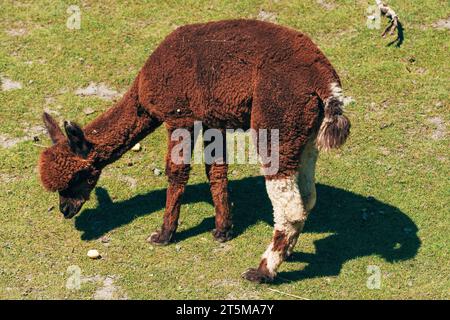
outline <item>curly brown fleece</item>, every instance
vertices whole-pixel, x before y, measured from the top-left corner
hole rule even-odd
[[[66,144],[60,143],[44,151],[41,156],[40,169],[42,183],[50,192],[66,188],[74,173],[83,169],[101,168],[114,161],[163,121],[170,128],[191,127],[195,120],[201,120],[206,126],[214,128],[252,128],[280,129],[280,170],[276,177],[292,174],[297,169],[300,150],[310,135],[319,127],[323,114],[320,105],[330,97],[330,83],[340,84],[340,80],[328,60],[308,37],[294,30],[265,22],[250,20],[229,20],[180,27],[169,35],[148,59],[128,93],[117,105],[86,126],[85,131],[87,138],[95,144],[94,152],[85,160],[72,155]],[[350,124],[345,116],[332,118],[342,114],[341,104],[333,103],[330,116],[327,126],[330,138],[339,141],[332,146],[336,147],[345,142]],[[333,123],[342,128],[333,131]]]
[[[216,128],[229,128],[280,129],[280,171],[274,178],[292,174],[298,167],[299,153],[311,134],[319,128],[324,113],[321,103],[325,103],[325,115],[329,120],[328,128],[338,123],[345,123],[343,130],[335,131],[328,129],[326,133],[340,135],[339,142],[331,146],[337,147],[344,142],[348,133],[349,123],[346,117],[342,115],[341,103],[333,105],[331,112],[327,112],[327,101],[332,94],[330,87],[332,83],[340,84],[339,78],[328,60],[308,37],[294,30],[269,23],[251,20],[233,20],[183,26],[171,33],[151,55],[142,69],[139,79],[139,100],[152,114],[165,121],[168,126],[177,128],[193,126],[193,120],[201,120],[205,126]]]
[[[279,169],[276,174],[265,176],[267,180],[291,177],[297,172],[301,155],[307,143],[318,135],[317,144],[319,148],[326,149],[338,147],[344,143],[349,133],[350,122],[343,114],[339,77],[325,56],[307,36],[295,30],[265,22],[250,20],[229,20],[183,26],[171,33],[150,56],[122,100],[83,129],[86,141],[90,147],[88,154],[75,154],[62,133],[50,119],[49,131],[55,144],[40,155],[39,169],[42,183],[48,190],[64,192],[80,172],[88,172],[95,180],[106,165],[116,160],[136,143],[165,122],[169,134],[178,128],[192,129],[195,121],[202,121],[204,128],[226,129],[230,128],[279,129]],[[189,176],[190,164],[174,164],[170,156],[174,143],[169,141],[166,162],[166,172],[169,182],[164,220],[161,230],[151,235],[149,239],[154,244],[167,244],[177,228],[181,199]],[[227,165],[219,162],[206,166],[216,213],[216,228],[213,234],[218,241],[230,240],[232,223],[227,188]],[[271,278],[263,267],[248,275],[248,279],[258,281]],[[280,233],[275,242],[287,248],[287,243]]]

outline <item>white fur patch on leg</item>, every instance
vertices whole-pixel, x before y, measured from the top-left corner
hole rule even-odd
[[[297,176],[291,176],[293,177],[275,180],[266,180],[266,188],[273,207],[275,225],[283,226],[287,222],[290,224],[306,220],[306,213],[300,192],[297,182]]]
[[[318,157],[318,151],[313,138],[312,137],[305,147],[303,151],[301,156],[299,169],[297,179],[298,184],[304,208],[308,215],[313,208],[316,202],[315,173],[316,162]],[[296,227],[297,231],[289,245],[287,252],[287,256],[291,255],[297,242],[298,237],[303,228],[304,222]]]
[[[290,254],[291,243],[295,241],[299,231],[307,217],[307,212],[304,205],[297,182],[297,176],[293,176],[288,178],[275,180],[266,180],[266,188],[270,199],[272,203],[275,224],[274,229],[274,238],[262,257],[266,262],[266,266],[271,275],[274,277],[279,266],[283,262],[286,253]],[[283,248],[275,248],[275,235],[278,233],[284,237],[281,241],[285,243]]]
[[[318,156],[318,151],[313,139],[311,139],[305,147],[302,153],[300,163],[298,175],[298,184],[301,196],[307,212],[310,212],[313,208],[316,202],[315,174],[315,169]]]

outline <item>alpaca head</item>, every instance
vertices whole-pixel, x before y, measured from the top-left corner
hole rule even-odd
[[[59,193],[59,207],[65,218],[70,218],[76,215],[80,210],[83,205],[89,198],[89,196],[96,184],[100,175],[100,169],[95,168],[92,155],[93,148],[93,144],[87,140],[81,128],[76,124],[65,120],[64,127],[67,137],[65,135],[54,119],[48,114],[44,112],[43,119],[53,144],[52,146],[46,149],[41,153],[39,163],[39,169],[41,181],[43,185],[47,190]]]

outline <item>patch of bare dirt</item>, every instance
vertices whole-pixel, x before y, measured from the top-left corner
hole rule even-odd
[[[13,80],[3,76],[0,76],[1,87],[2,91],[7,91],[11,90],[22,89],[22,85],[20,82],[16,81]]]
[[[112,100],[117,98],[121,96],[121,94],[117,91],[113,89],[107,87],[106,84],[102,83],[98,83],[91,82],[88,86],[84,88],[80,88],[75,91],[75,94],[81,96],[96,96],[102,99],[107,100]]]
[[[327,1],[323,0],[316,0],[317,5],[318,4],[322,7],[327,10],[333,10],[336,6],[336,4],[335,3],[331,3]]]
[[[5,33],[9,36],[15,37],[18,36],[23,36],[27,34],[28,33],[27,29],[23,28],[13,28],[5,31]]]
[[[29,126],[23,129],[24,135],[25,136],[17,137],[11,137],[4,134],[0,134],[0,146],[6,149],[11,148],[18,144],[19,143],[27,141],[34,141],[38,140],[38,137],[43,134],[46,134],[46,130],[43,126],[39,125],[35,125],[37,126]]]
[[[0,135],[0,146],[6,149],[8,148],[12,148],[13,147],[19,143],[27,140],[26,137],[11,137],[4,135]]]
[[[135,178],[129,176],[125,176],[123,175],[119,177],[119,179],[127,183],[131,189],[135,189],[137,185],[138,182],[137,181]]]
[[[137,179],[130,176],[124,175],[112,170],[107,170],[103,175],[103,177],[107,178],[111,178],[115,180],[120,181],[128,185],[131,189],[135,189],[136,188],[138,184],[138,180]]]
[[[260,297],[257,292],[246,289],[242,287],[239,281],[226,279],[219,280],[213,281],[211,285],[214,287],[220,287],[225,289],[229,292],[225,298],[225,299],[236,300],[259,299]]]
[[[433,27],[437,29],[450,29],[450,17],[447,17],[449,18],[439,20],[433,23],[432,26]]]
[[[261,9],[258,14],[257,19],[263,21],[271,22],[276,23],[277,21],[277,14],[273,12],[269,12],[264,10],[265,9]]]
[[[93,296],[93,300],[125,300],[129,298],[127,296],[120,287],[114,284],[117,277],[108,275],[104,277],[99,275],[87,277],[82,277],[81,283],[91,282],[96,283],[100,285],[95,292]]]
[[[54,96],[47,96],[43,99],[45,100],[45,105],[47,106],[55,103],[56,100]]]
[[[146,28],[146,27],[155,23],[155,19],[149,18],[151,19],[139,20],[138,20],[134,23],[137,27],[142,28]]]
[[[85,283],[94,282],[92,283],[101,282],[103,279],[103,277],[99,275],[94,275],[96,276],[82,276],[81,279],[81,284]]]
[[[225,243],[220,243],[217,248],[214,248],[213,251],[215,253],[225,253],[229,252],[233,248],[231,244]]]
[[[59,116],[62,114],[59,111],[52,108],[44,108],[44,111],[49,114],[55,116]]]
[[[428,122],[434,126],[435,126],[435,129],[431,137],[434,140],[442,140],[446,135],[446,126],[442,118],[438,117],[428,118]]]
[[[18,178],[16,175],[5,173],[0,173],[0,182],[3,184],[5,184],[19,180],[19,176]]]
[[[94,294],[94,300],[109,300],[126,299],[126,296],[121,295],[120,290],[115,284],[114,286],[114,277],[108,276],[103,279],[102,287],[98,288]]]
[[[34,138],[35,136],[39,136],[45,134],[47,134],[47,132],[46,128],[42,125],[37,125],[33,126],[30,126],[25,128],[24,131],[26,135],[27,138]]]

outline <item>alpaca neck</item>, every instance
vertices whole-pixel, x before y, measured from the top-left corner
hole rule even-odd
[[[92,156],[95,166],[100,169],[117,160],[137,143],[150,133],[154,131],[161,123],[157,118],[153,117],[139,104],[137,90],[137,80],[131,88],[117,104],[102,114],[84,128],[87,139],[94,143],[94,148]]]

